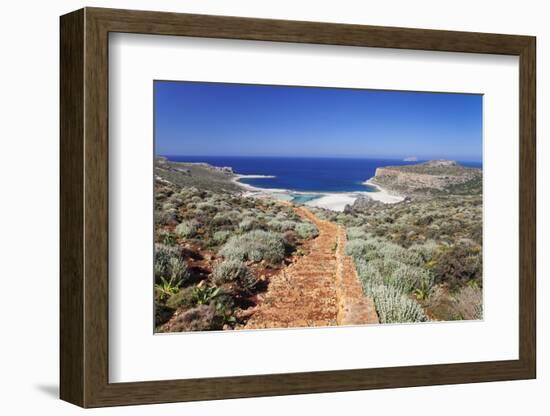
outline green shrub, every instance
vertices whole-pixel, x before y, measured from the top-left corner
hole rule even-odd
[[[215,305],[205,305],[203,304],[186,311],[177,316],[171,323],[170,331],[173,332],[194,331],[219,330],[223,328],[223,319],[217,312]]]
[[[230,292],[225,291],[224,289],[219,287],[205,286],[198,285],[192,289],[191,300],[194,305],[213,305],[218,313],[221,313],[225,316],[228,312],[230,313],[234,306],[233,298]]]
[[[208,213],[213,213],[218,211],[218,207],[210,202],[200,202],[196,203],[197,202],[194,197],[193,199],[192,197],[192,202],[196,202],[195,208],[199,211],[200,211]],[[200,197],[197,201],[201,201]]]
[[[225,260],[214,268],[212,273],[212,277],[215,283],[220,284],[232,282],[236,282],[242,287],[249,289],[256,285],[257,281],[256,277],[245,263],[239,260]]]
[[[177,248],[172,247],[157,243],[155,246],[155,260],[154,264],[155,280],[159,284],[163,278],[166,282],[171,282],[175,285],[179,285],[189,279],[190,275],[187,265],[181,257]]]
[[[292,208],[288,207],[283,207],[285,208],[280,208],[280,209],[276,214],[276,219],[281,220],[279,221],[292,220],[298,220],[299,218]]]
[[[380,243],[378,250],[380,257],[387,259],[391,259],[410,265],[418,266],[422,264],[422,259],[420,255],[415,251],[410,250],[402,247],[396,244],[390,243]]]
[[[192,290],[191,297],[193,304],[198,305],[208,305],[214,301],[219,295],[223,294],[222,289],[217,287],[207,286],[195,286]]]
[[[161,210],[157,210],[155,213],[155,223],[161,225],[171,225],[176,223],[178,218],[176,209],[166,210],[168,211]]]
[[[372,284],[365,287],[365,292],[373,299],[379,319],[381,323],[399,323],[422,322],[427,320],[425,313],[419,303],[403,294],[398,290],[390,286]]]
[[[232,224],[232,220],[230,216],[227,213],[219,212],[212,218],[212,224],[215,226],[230,225]]]
[[[362,228],[364,227],[348,227],[347,230],[347,236],[348,240],[360,239],[367,240],[368,236],[367,232]]]
[[[318,229],[315,224],[308,222],[301,222],[295,226],[295,232],[303,239],[311,239],[316,237],[320,234],[319,233]]]
[[[175,210],[176,208],[175,204],[171,202],[166,202],[162,204],[162,211],[168,211]]]
[[[415,244],[410,247],[409,250],[416,253],[420,256],[422,262],[425,263],[431,261],[436,254],[438,250],[438,245],[434,240],[429,240],[421,244]]]
[[[254,218],[248,217],[244,217],[238,225],[239,230],[242,232],[249,231],[253,229],[258,227],[259,225],[258,221]]]
[[[392,274],[404,264],[391,258],[373,258],[369,260],[369,264],[373,267],[376,267],[384,278]]]
[[[165,299],[178,292],[184,281],[190,277],[186,264],[180,258],[173,257],[169,260],[166,272],[158,275],[155,280],[156,281],[155,288],[156,294],[158,299]]]
[[[227,259],[246,261],[248,260],[256,262],[264,260],[272,264],[280,263],[284,259],[285,249],[283,237],[280,234],[261,230],[253,230],[244,234],[236,236],[232,236],[222,248],[218,254]]]
[[[170,296],[166,302],[166,306],[173,309],[176,309],[180,307],[185,307],[183,308],[189,307],[193,305],[193,289],[189,287],[187,288],[182,288],[177,292]]]
[[[227,230],[222,230],[214,232],[212,239],[217,244],[222,244],[226,242],[230,235],[232,235],[232,232]]]
[[[453,287],[473,279],[477,279],[481,282],[482,269],[481,252],[480,247],[475,247],[463,245],[458,245],[442,250],[435,258],[432,266],[437,283],[447,282]]]
[[[401,292],[406,294],[411,293],[416,290],[421,290],[424,292],[428,291],[433,286],[433,278],[430,272],[424,269],[418,267],[402,264],[399,267],[385,277],[384,281],[386,285],[392,286]]]
[[[374,262],[366,261],[362,259],[356,259],[355,262],[357,272],[360,279],[363,285],[370,284],[381,284],[383,281],[382,275],[379,268]]]
[[[167,202],[172,204],[175,206],[174,207],[178,208],[184,204],[185,198],[184,196],[179,193],[174,193],[176,194],[173,194],[169,197]]]
[[[192,221],[184,221],[179,224],[175,229],[175,233],[179,236],[183,238],[190,238],[196,235],[198,229],[198,225],[196,221],[190,220]]]
[[[174,246],[176,243],[176,236],[172,233],[169,231],[165,230],[161,230],[159,233],[159,241],[163,244],[169,246]]]
[[[367,252],[376,250],[376,247],[372,244],[371,244],[366,240],[361,239],[363,238],[359,238],[349,241],[346,245],[346,253],[347,255],[357,259],[366,258]]]
[[[269,229],[274,230],[272,231],[282,232],[294,230],[296,226],[296,222],[289,220],[271,219],[273,220],[268,221],[267,225]]]
[[[336,212],[325,209],[313,207],[308,208],[321,220],[336,221],[337,215],[338,215]]]

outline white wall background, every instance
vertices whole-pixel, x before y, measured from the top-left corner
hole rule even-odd
[[[512,415],[520,414],[545,415],[550,410],[550,362],[544,354],[550,332],[542,330],[549,313],[543,302],[550,299],[549,287],[543,280],[549,262],[543,258],[544,248],[550,237],[549,223],[542,218],[542,211],[550,209],[547,192],[542,192],[550,170],[541,166],[550,160],[550,146],[544,141],[545,103],[550,101],[550,89],[547,60],[550,55],[550,29],[545,1],[515,1],[389,1],[367,2],[363,1],[235,0],[228,2],[209,0],[154,1],[150,0],[88,1],[53,0],[46,2],[20,0],[3,4],[0,20],[2,59],[0,66],[0,158],[2,202],[0,206],[0,274],[3,284],[0,301],[2,329],[0,348],[0,408],[3,414],[30,414],[34,412],[59,415],[79,414],[83,410],[58,400],[58,121],[59,53],[58,16],[84,6],[96,6],[287,19],[536,35],[538,39],[538,196],[538,252],[539,264],[538,275],[539,351],[538,380],[299,396],[118,408],[87,411],[87,414],[118,415],[157,415],[161,414],[198,415],[259,413],[263,415],[300,414],[332,415],[344,412],[351,414],[466,415],[489,414]],[[469,348],[476,348],[473,340]]]

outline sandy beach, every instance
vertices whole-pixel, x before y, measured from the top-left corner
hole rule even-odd
[[[251,192],[258,193],[263,193],[267,194],[274,193],[291,193],[288,191],[283,189],[269,188],[262,188],[256,187],[252,185],[244,183],[239,180],[244,179],[258,179],[265,178],[267,179],[276,177],[272,175],[246,175],[234,174],[232,181],[244,189]]]
[[[403,196],[391,194],[385,189],[376,184],[372,183],[370,178],[369,180],[365,181],[364,184],[375,188],[379,191],[375,192],[368,193],[368,196],[375,200],[385,203],[397,203],[402,201],[405,199]]]
[[[363,184],[376,188],[376,192],[327,193],[301,192],[293,192],[289,190],[270,188],[260,188],[244,183],[240,182],[240,179],[247,178],[272,178],[275,176],[265,175],[241,175],[235,174],[233,181],[247,191],[247,196],[260,197],[272,197],[279,200],[291,201],[294,194],[307,195],[320,195],[319,198],[314,199],[303,204],[309,206],[327,209],[334,211],[342,212],[347,205],[351,205],[361,196],[366,197],[384,203],[391,204],[403,201],[404,197],[391,194],[380,186],[370,182],[370,180],[365,181]]]
[[[326,194],[317,199],[306,202],[304,205],[309,206],[328,209],[334,211],[342,212],[346,205],[351,205],[364,193],[335,193],[331,194]]]
[[[364,183],[377,189],[376,192],[337,193],[327,194],[317,199],[305,203],[305,205],[310,206],[328,209],[330,210],[342,212],[347,204],[351,205],[360,197],[365,197],[387,204],[391,204],[400,202],[404,200],[404,197],[390,194],[388,191],[379,186],[366,181]]]

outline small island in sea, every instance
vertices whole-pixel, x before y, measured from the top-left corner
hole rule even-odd
[[[263,155],[251,155],[246,151],[254,142],[206,123],[193,129],[196,118],[210,116],[235,94],[253,107],[237,109],[245,118],[267,124],[258,108],[272,100],[304,99],[312,94],[317,102],[327,93],[333,101],[332,89],[309,89],[302,95],[295,95],[296,88],[230,84],[164,83],[155,85],[156,117],[155,143],[157,150],[154,166],[155,229],[154,256],[155,331],[160,333],[192,331],[314,327],[430,322],[483,319],[481,129],[464,128],[463,136],[473,135],[470,146],[480,153],[478,160],[462,161],[458,158],[410,156],[419,151],[418,140],[400,151],[403,155],[333,157],[310,150],[309,154],[291,139],[279,141],[295,154],[275,156],[266,144]],[[404,103],[392,94],[417,94],[406,98],[430,106],[429,114],[440,117],[457,129],[457,121],[442,113],[439,94],[383,92],[375,96],[392,110]],[[295,128],[303,134],[304,118],[312,116],[293,112],[277,121],[288,126],[290,120],[302,122],[276,134],[292,134]],[[454,132],[436,156],[447,156],[458,150]],[[358,154],[363,142],[349,139],[322,148],[358,147],[349,153]],[[214,144],[204,137],[218,137],[217,154],[197,155],[196,148],[209,150]],[[462,104],[475,107],[475,121],[481,112],[480,97]],[[367,91],[352,91],[351,105],[366,105],[356,95]],[[441,122],[434,122],[438,135],[434,145],[441,149]],[[444,97],[452,112],[460,109],[453,97]],[[219,156],[225,145],[233,150],[230,155]],[[243,126],[238,133],[251,135],[249,127]],[[221,146],[228,135],[233,142]],[[203,112],[196,108],[197,102],[205,106]],[[401,116],[408,121],[412,115],[405,112]],[[185,112],[186,101],[193,110]],[[386,143],[390,153],[396,147]],[[174,130],[187,133],[174,136]],[[190,149],[189,155],[178,149]]]

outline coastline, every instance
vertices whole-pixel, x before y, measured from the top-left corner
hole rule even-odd
[[[365,197],[387,204],[402,202],[405,198],[401,196],[391,194],[386,190],[378,185],[370,182],[372,178],[362,183],[377,189],[375,192],[344,192],[340,193],[332,192],[299,192],[286,189],[268,188],[261,188],[240,182],[240,179],[251,178],[272,178],[275,176],[269,175],[246,175],[234,174],[232,181],[241,187],[246,191],[245,196],[265,198],[270,197],[280,200],[288,201],[292,201],[295,195],[319,195],[319,197],[303,203],[303,205],[308,206],[327,209],[334,211],[341,212],[345,209],[346,205],[351,205],[360,197]]]
[[[373,199],[385,203],[395,203],[402,202],[405,198],[404,196],[393,194],[384,188],[379,185],[372,182],[373,177],[363,182],[363,184],[376,188],[378,192],[368,193]],[[373,196],[376,195],[376,197]]]

